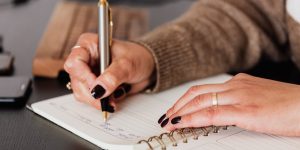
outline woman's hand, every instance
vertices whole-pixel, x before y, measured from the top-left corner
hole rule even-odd
[[[94,73],[98,68],[99,62],[98,57],[99,59],[98,46],[98,36],[95,34],[87,33],[82,35],[81,35],[77,43],[77,46],[73,48],[71,53],[66,60],[64,68],[69,73],[71,80],[71,85],[75,98],[80,101],[90,104],[96,108],[101,109],[99,100],[109,96],[113,93],[114,99],[122,99],[127,93],[123,92],[128,92],[131,94],[139,92],[147,87],[150,81],[150,77],[154,69],[154,62],[153,57],[147,49],[140,45],[134,43],[114,40],[111,52],[112,58],[111,64],[101,76],[97,77]],[[126,84],[132,85],[130,87]],[[114,102],[111,104],[115,106]]]
[[[243,74],[239,74],[231,79],[231,80],[223,84],[203,85],[195,86],[189,89],[167,112],[165,118],[170,118],[169,121],[163,117],[159,121],[164,128],[168,130],[173,130],[177,128],[194,127],[203,127],[213,125],[217,126],[234,125],[246,129],[259,132],[290,136],[300,136],[300,86],[250,76]],[[218,106],[212,106],[213,93],[217,93]]]

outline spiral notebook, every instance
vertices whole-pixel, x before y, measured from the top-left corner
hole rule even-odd
[[[213,83],[221,83],[228,80],[232,77],[228,75],[220,75],[209,78],[190,82],[160,93],[151,95],[142,94],[130,97],[119,103],[119,109],[116,113],[112,114],[107,123],[103,123],[102,112],[75,100],[72,95],[67,95],[35,103],[31,105],[32,110],[36,113],[90,142],[104,149],[114,149],[118,150],[135,149],[181,149],[190,150],[194,149],[209,150],[234,150],[238,149],[249,150],[266,150],[270,149],[283,150],[300,150],[300,138],[289,138],[251,132],[235,127],[216,127],[190,128],[177,130],[169,133],[163,130],[157,123],[158,118],[165,113],[168,108],[173,105],[175,101],[193,85],[197,85]]]

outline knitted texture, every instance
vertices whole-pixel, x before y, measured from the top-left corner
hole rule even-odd
[[[192,80],[230,71],[241,71],[253,67],[259,60],[263,54],[267,55],[274,61],[281,61],[292,57],[294,61],[300,68],[300,24],[295,22],[287,13],[285,8],[286,0],[199,0],[184,14],[177,19],[161,26],[145,35],[136,41],[149,49],[152,53],[154,57],[156,65],[156,83],[153,92],[161,91],[185,82]]]

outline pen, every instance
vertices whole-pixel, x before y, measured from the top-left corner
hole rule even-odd
[[[99,16],[98,21],[99,22],[98,25],[99,25],[98,30],[98,36],[99,36],[98,40],[100,59],[100,74],[104,73],[105,69],[109,66],[110,62],[110,49],[112,42],[112,23],[109,6],[107,0],[99,0],[98,9]],[[107,110],[109,106],[109,98],[105,98],[101,100],[101,105],[103,114],[104,122],[106,122],[108,117],[108,113]]]

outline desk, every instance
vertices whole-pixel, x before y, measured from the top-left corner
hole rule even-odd
[[[25,108],[19,109],[6,109],[0,108],[0,150],[13,150],[17,149],[28,150],[44,150],[48,149],[51,150],[68,149],[72,150],[81,149],[100,149],[94,145],[38,116],[34,114]],[[55,4],[60,0],[33,0],[33,1],[25,5],[17,7],[5,6],[6,7],[0,6],[0,34],[4,36],[4,45],[6,50],[12,53],[15,57],[15,76],[32,76],[32,61],[36,48],[51,15]],[[150,27],[151,29],[167,21],[177,17],[188,8],[191,2],[183,1],[175,1],[177,2],[157,5],[147,6],[146,7],[150,12]],[[66,94],[68,93],[64,85],[55,80],[38,78],[33,80],[33,91],[28,102],[30,103]]]

